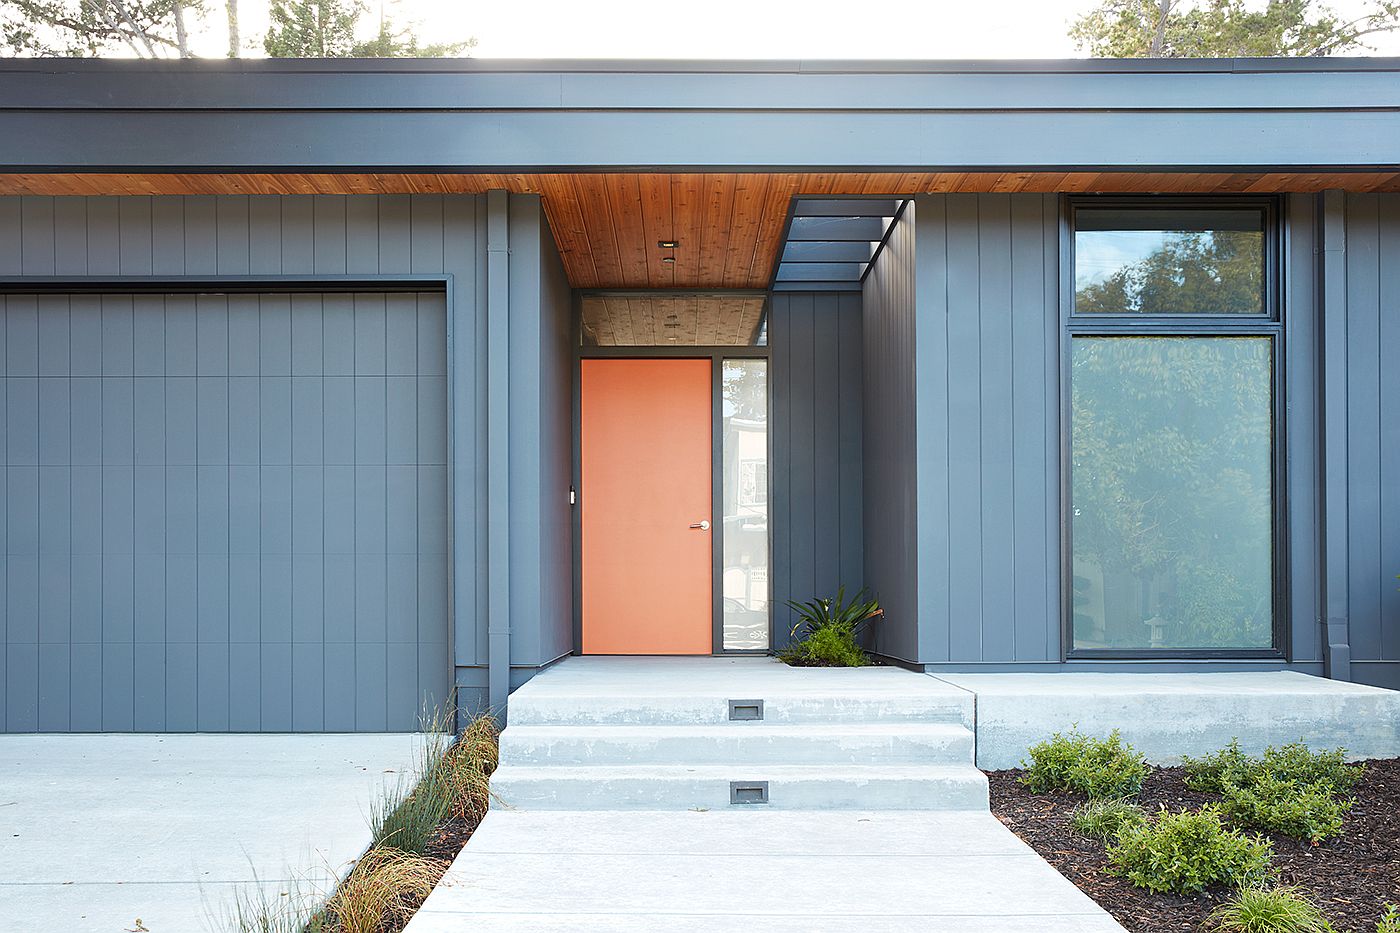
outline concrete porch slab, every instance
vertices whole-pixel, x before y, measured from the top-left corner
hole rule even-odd
[[[936,674],[932,677],[976,695],[976,763],[983,771],[1018,767],[1029,746],[1076,724],[1086,733],[1105,734],[1115,728],[1154,764],[1177,764],[1184,755],[1201,756],[1239,738],[1246,751],[1257,753],[1267,746],[1302,740],[1315,749],[1345,748],[1351,760],[1400,756],[1400,692],[1326,679],[1295,672],[1141,673],[1041,673]]]
[[[409,926],[406,933],[447,933],[451,931],[686,931],[741,930],[769,933],[887,930],[902,931],[995,931],[1031,929],[1053,933],[1121,933],[1121,927],[989,814],[916,811],[787,812],[726,810],[701,812],[609,811],[491,812]]]
[[[864,721],[972,722],[972,696],[967,691],[934,678],[894,667],[836,668],[795,668],[769,657],[641,657],[577,656],[566,658],[538,674],[510,695],[510,724],[568,725],[584,721],[595,724],[698,724],[728,721],[727,699],[764,698],[766,722],[840,722],[848,713]]]
[[[135,929],[137,917],[150,933],[186,933],[213,928],[236,889],[256,879],[283,890],[293,881],[323,890],[370,842],[369,816],[375,795],[412,766],[414,738],[399,734],[322,735],[10,735],[0,736],[0,899],[14,929],[106,933]]]

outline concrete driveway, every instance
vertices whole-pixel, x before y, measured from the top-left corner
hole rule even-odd
[[[0,735],[0,897],[8,929],[77,933],[194,933],[225,928],[219,921],[239,888],[246,890],[255,877],[275,892],[290,889],[292,881],[323,888],[368,846],[371,804],[382,788],[401,779],[413,760],[412,735]]]

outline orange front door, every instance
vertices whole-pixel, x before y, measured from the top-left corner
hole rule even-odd
[[[588,359],[581,362],[582,637],[584,654],[710,654],[712,649],[712,615],[711,438],[712,361],[688,359]]]

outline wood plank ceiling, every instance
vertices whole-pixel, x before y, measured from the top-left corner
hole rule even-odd
[[[582,288],[766,288],[781,241],[789,203],[794,195],[905,195],[956,192],[1002,192],[1235,193],[1308,192],[1334,188],[1356,191],[1400,191],[1400,173],[1231,174],[1115,173],[742,173],[461,174],[0,174],[0,194],[81,195],[477,193],[493,188],[540,194],[572,284]],[[677,241],[675,250],[658,248],[661,241]]]
[[[765,301],[763,295],[736,296],[732,293],[715,294],[688,294],[673,296],[657,294],[604,294],[585,297],[581,305],[584,344],[588,346],[749,346],[757,342]]]

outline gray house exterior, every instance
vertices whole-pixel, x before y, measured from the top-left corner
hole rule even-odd
[[[886,607],[870,646],[885,662],[934,672],[1290,670],[1400,688],[1400,60],[1326,59],[1186,62],[770,63],[0,61],[0,462],[4,484],[0,722],[6,732],[403,730],[454,689],[464,709],[505,708],[509,690],[560,658],[629,636],[590,617],[590,549],[620,531],[589,523],[605,464],[635,462],[637,490],[659,478],[639,464],[660,444],[599,442],[610,413],[591,401],[584,365],[706,359],[713,366],[709,516],[703,531],[713,653],[760,653],[785,644],[793,620],[784,602],[868,587]],[[1129,285],[1139,304],[1104,309],[1105,282]],[[1154,307],[1151,287],[1176,296],[1206,264],[1205,289]],[[1170,254],[1188,270],[1159,281],[1144,264]],[[634,605],[644,628],[673,615],[665,604]],[[621,393],[613,420],[640,417]],[[1083,271],[1094,248],[1109,272]]]

